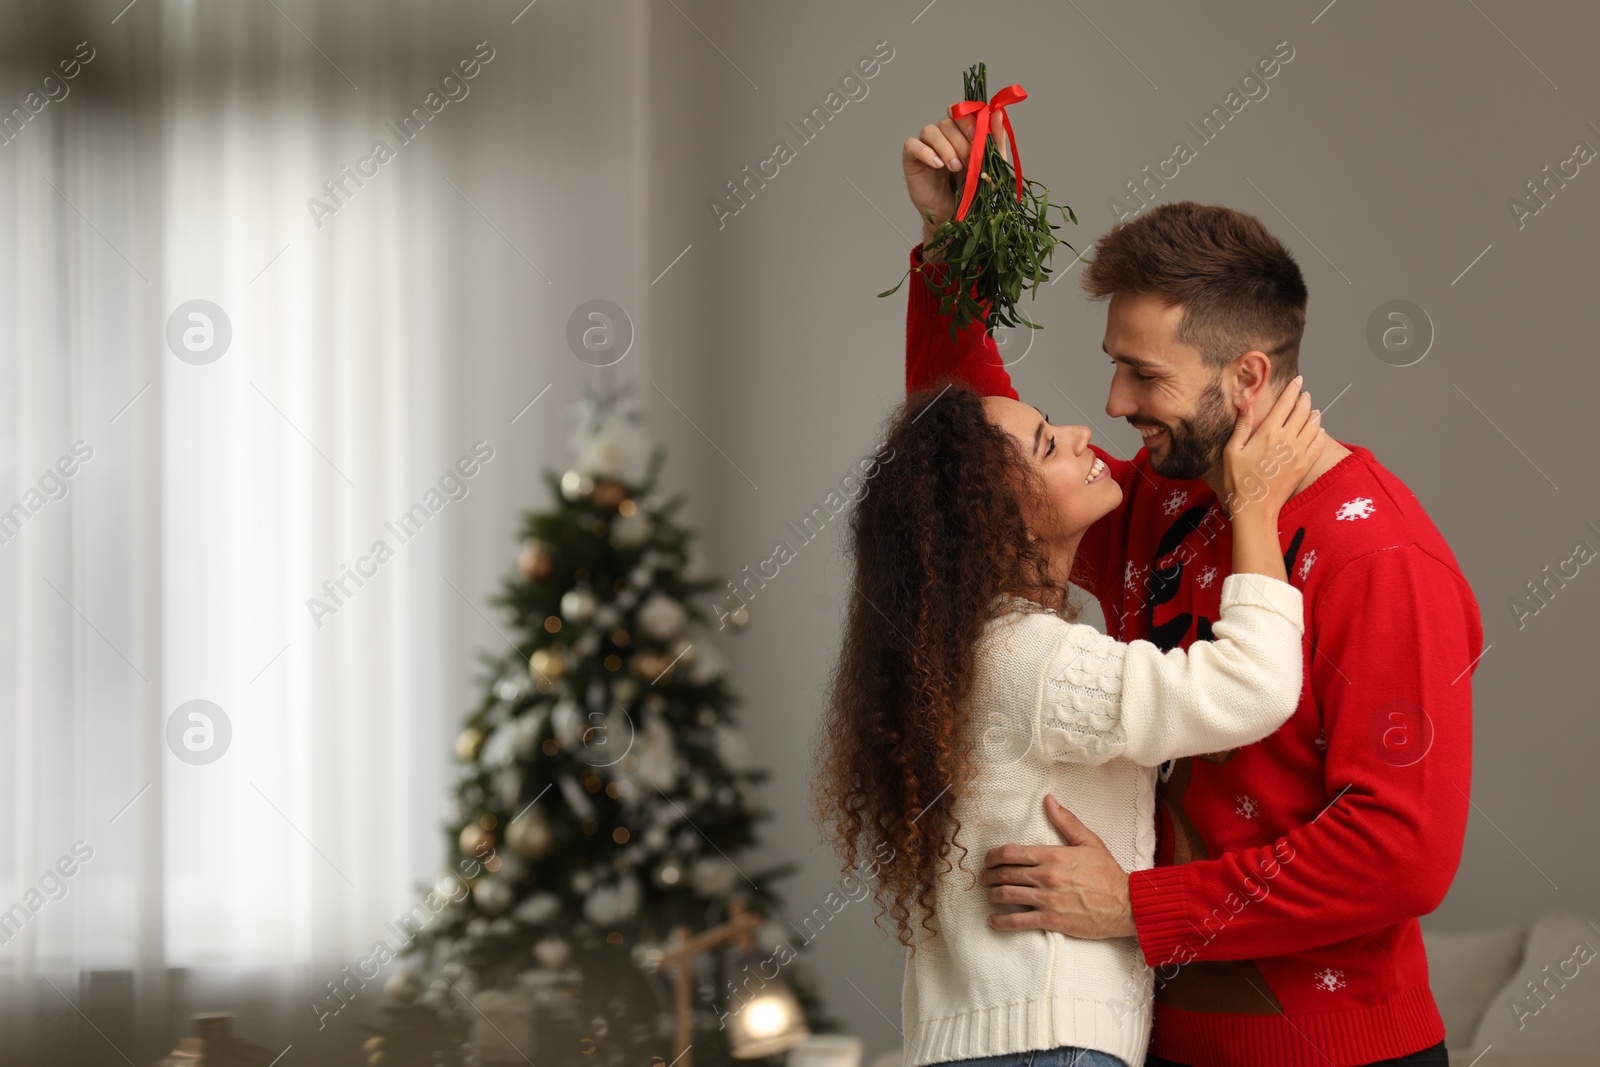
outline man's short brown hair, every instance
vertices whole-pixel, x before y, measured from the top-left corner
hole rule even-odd
[[[1282,385],[1298,373],[1298,352],[1304,328],[1307,291],[1300,269],[1290,253],[1257,218],[1226,207],[1186,201],[1157,206],[1138,218],[1116,226],[1097,240],[1094,257],[1079,279],[1082,287],[1092,299],[1105,299],[1118,292],[1152,293],[1170,305],[1184,305],[1176,339],[1199,349],[1206,363],[1220,368],[1252,348],[1270,356],[1272,383]]]

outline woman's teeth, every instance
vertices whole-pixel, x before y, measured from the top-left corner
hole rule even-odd
[[[1096,480],[1107,471],[1106,465],[1100,458],[1096,457],[1092,463],[1088,474],[1085,479],[1084,484],[1089,484]]]

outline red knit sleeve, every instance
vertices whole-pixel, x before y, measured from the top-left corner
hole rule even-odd
[[[931,272],[936,281],[943,282],[945,271],[944,264],[925,265],[922,260],[922,247],[919,243],[910,253],[911,276],[905,281],[909,290],[906,335],[906,386],[908,395],[948,378],[962,381],[981,394],[1019,399],[992,339],[981,321],[971,323],[951,340],[947,319],[939,313],[939,296],[930,289],[921,272]]]
[[[1150,966],[1161,967],[1196,960],[1227,960],[1275,956],[1327,945],[1427,914],[1440,905],[1458,868],[1469,807],[1471,744],[1471,675],[1469,669],[1481,652],[1482,628],[1476,600],[1458,570],[1415,545],[1373,551],[1346,564],[1307,608],[1308,664],[1313,698],[1321,712],[1327,741],[1323,810],[1306,812],[1308,821],[1272,843],[1211,859],[1133,872],[1129,887],[1139,943]],[[1232,915],[1221,927],[1212,917],[1217,907]]]

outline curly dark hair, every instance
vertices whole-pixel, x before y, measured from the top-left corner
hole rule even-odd
[[[961,384],[942,387],[915,393],[890,415],[883,437],[892,458],[876,473],[848,522],[847,550],[855,572],[845,631],[821,729],[813,796],[814,815],[849,874],[863,855],[889,855],[881,867],[874,863],[877,920],[892,913],[900,943],[914,949],[909,901],[917,900],[929,931],[935,878],[952,867],[949,858],[960,828],[959,818],[920,818],[942,799],[964,788],[971,749],[965,704],[974,680],[977,644],[1002,592],[1019,595],[1073,622],[1080,614],[1065,585],[1050,581],[1047,542],[1029,537],[1025,502],[1044,500],[1044,483],[1009,433],[987,420],[980,395]]]

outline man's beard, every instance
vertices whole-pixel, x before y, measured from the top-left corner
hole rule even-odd
[[[1168,443],[1162,459],[1151,459],[1151,468],[1164,477],[1183,480],[1202,478],[1218,460],[1235,427],[1236,414],[1227,401],[1220,386],[1220,372],[1198,400],[1193,415],[1179,420],[1176,425],[1167,425]]]

